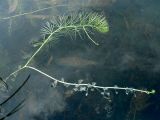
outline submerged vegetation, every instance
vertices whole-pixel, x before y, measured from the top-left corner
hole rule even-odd
[[[63,84],[68,86],[68,85],[76,87],[76,89],[82,91],[86,91],[87,93],[85,94],[88,94],[88,89],[91,88],[101,89],[105,92],[110,89],[117,90],[124,90],[132,92],[142,92],[147,94],[151,94],[156,92],[154,90],[150,91],[142,90],[131,88],[125,88],[116,86],[110,87],[97,86],[95,83],[90,84],[76,83],[70,83],[63,81],[59,80],[40,70],[34,67],[30,66],[30,64],[36,55],[47,45],[51,42],[53,42],[54,45],[54,41],[60,37],[61,36],[65,34],[71,34],[76,36],[77,35],[81,36],[81,33],[84,32],[88,38],[92,42],[96,45],[100,45],[98,43],[94,41],[90,35],[90,31],[97,31],[103,33],[108,32],[109,28],[108,23],[105,17],[96,13],[79,13],[78,15],[74,14],[69,16],[59,16],[55,18],[54,18],[49,22],[47,22],[45,26],[42,29],[43,40],[38,42],[36,46],[38,46],[37,50],[34,53],[24,65],[16,70],[7,77],[6,77],[5,81],[7,82],[7,80],[11,77],[15,76],[21,71],[27,68],[30,69],[34,70],[47,77],[53,80],[54,86],[56,86],[58,82],[59,83]]]
[[[65,87],[72,86],[74,91],[84,91],[86,96],[88,95],[88,91],[90,90],[92,91],[96,90],[106,99],[108,99],[109,90],[112,90],[117,92],[119,90],[123,90],[127,93],[125,94],[131,93],[135,94],[139,93],[148,94],[154,94],[156,90],[147,91],[149,90],[138,89],[125,87],[113,86],[109,87],[103,86],[97,86],[95,82],[89,83],[83,83],[83,81],[79,81],[76,83],[72,83],[62,80],[57,79],[47,73],[43,72],[43,71],[32,66],[32,63],[35,58],[39,53],[40,55],[40,51],[44,50],[46,46],[55,44],[57,40],[59,40],[61,36],[67,35],[72,36],[76,38],[77,36],[82,37],[82,35],[85,35],[91,43],[98,46],[100,44],[94,38],[94,36],[96,32],[101,33],[106,33],[109,31],[109,27],[108,22],[103,14],[94,13],[90,12],[92,13],[87,12],[87,13],[84,12],[82,13],[67,15],[53,17],[50,21],[46,22],[44,26],[42,27],[41,31],[43,38],[35,43],[34,42],[34,46],[36,47],[36,49],[26,62],[20,67],[10,74],[4,79],[1,78],[1,83],[5,84],[6,88],[8,88],[7,84],[6,84],[12,77],[16,77],[19,72],[23,70],[30,69],[35,71],[51,79],[52,81],[52,86],[56,88],[57,84],[61,84],[65,86]],[[19,111],[19,106],[25,101],[22,101],[22,103],[18,104],[19,105],[8,114],[1,119],[4,119],[9,116],[13,113],[17,111],[17,107]],[[18,92],[17,90],[11,97]],[[11,19],[8,17],[3,19]],[[14,16],[10,18],[13,18],[18,16]],[[92,64],[96,64],[93,61]],[[23,87],[23,85],[19,87],[19,88]],[[30,76],[29,76],[26,81],[28,80]],[[10,96],[8,100],[7,98],[7,102],[10,98]],[[21,14],[24,15],[26,14]]]
[[[93,40],[89,34],[90,30],[97,30],[99,32],[103,33],[108,32],[109,28],[108,24],[106,20],[102,15],[98,15],[97,13],[80,13],[78,14],[73,14],[69,16],[63,16],[53,17],[53,19],[51,21],[47,22],[45,26],[43,27],[41,31],[45,39],[47,35],[48,37],[48,38],[43,40],[43,41],[38,42],[36,46],[40,46],[47,43],[51,41],[55,41],[60,36],[65,35],[63,34],[75,35],[76,38],[76,35],[80,35],[81,37],[81,32],[85,32],[85,33],[92,42],[96,45],[98,45],[98,43]]]

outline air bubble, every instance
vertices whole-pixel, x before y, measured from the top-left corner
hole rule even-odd
[[[80,84],[84,81],[81,79],[79,81],[78,79],[78,84]]]
[[[89,89],[93,92],[94,90],[94,88]]]
[[[118,91],[115,91],[115,94],[118,94]]]
[[[110,94],[111,96],[110,92],[106,92],[106,94],[109,98]]]
[[[85,96],[88,96],[88,92],[86,92]]]
[[[51,87],[54,87],[54,89],[57,85],[57,81],[55,79],[55,81],[51,83]]]
[[[64,84],[65,87],[69,87],[71,85],[68,84]]]
[[[126,89],[125,93],[127,94],[125,95],[129,95],[130,90]]]
[[[80,91],[86,91],[86,87],[82,86],[80,87]]]
[[[61,81],[64,82],[64,78],[61,78]]]
[[[92,82],[92,86],[95,86],[96,84],[96,82]]]
[[[105,93],[106,92],[101,92],[101,95],[104,95]]]
[[[74,91],[78,91],[78,88],[74,87],[76,88],[73,88]]]

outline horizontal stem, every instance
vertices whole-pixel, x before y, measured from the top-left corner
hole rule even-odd
[[[53,7],[58,7],[69,6],[66,4],[62,5],[56,5],[49,7],[44,8],[36,10],[30,12],[26,12],[19,14],[7,17],[1,18],[0,17],[0,21],[1,19],[4,20],[10,19],[22,16],[32,14],[46,10],[51,9],[55,8]]]
[[[106,87],[94,85],[90,85],[91,87],[101,89],[107,90],[111,89],[116,90],[127,90],[131,91],[144,93],[149,94],[156,92],[152,90],[152,91],[143,90],[131,88],[125,87],[116,87],[118,86],[110,87]],[[88,86],[88,84],[85,84],[71,83],[59,80],[55,78],[40,70],[34,67],[28,66],[24,66],[27,68],[29,68],[36,71],[45,76],[49,78],[54,81],[58,81],[56,82],[66,85],[75,86],[79,85],[77,86]]]

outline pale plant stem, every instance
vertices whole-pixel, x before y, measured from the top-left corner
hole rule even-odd
[[[44,42],[37,50],[31,57],[24,66],[27,66],[38,53],[43,47],[51,37],[53,35],[51,34]]]
[[[67,6],[69,5],[57,5],[53,6],[40,9],[34,11],[22,13],[15,15],[7,17],[1,18],[0,19],[1,20],[5,20],[14,18],[27,15],[32,14],[39,12],[41,12],[45,10],[52,9],[55,7],[60,7]]]
[[[25,68],[25,66],[22,67],[16,70],[10,74],[8,74],[10,75],[6,77],[4,81],[7,82],[8,79],[12,76],[13,76]]]
[[[88,33],[84,26],[83,27],[84,31],[89,39],[96,45],[100,45],[92,39]]]
[[[9,75],[6,79],[6,80],[13,75],[26,68],[28,68],[34,70],[47,77],[54,81],[58,81],[57,82],[65,85],[74,86],[78,86],[76,85],[81,86],[86,86],[86,88],[89,84],[85,84],[71,83],[59,80],[44,72],[36,68],[31,66],[25,65],[25,66],[15,71]],[[106,87],[94,85],[92,85],[90,83],[90,87],[101,89],[107,90],[111,89],[116,90],[127,90],[131,91],[144,93],[149,94],[153,92],[151,92],[146,90],[134,89],[135,88],[121,87],[116,86],[112,87]]]
[[[78,86],[76,85],[80,86],[84,86],[88,87],[88,85],[91,87],[101,89],[107,90],[111,89],[116,90],[127,90],[136,92],[147,93],[148,95],[148,91],[131,88],[127,88],[119,87],[115,86],[117,87],[106,87],[94,85],[89,84],[91,85],[87,84],[83,84],[71,83],[63,81],[57,79],[42,71],[34,67],[28,66],[25,67],[28,68],[29,68],[36,71],[45,76],[49,78],[54,81],[58,81],[57,82],[65,85],[74,86]]]
[[[58,28],[60,29],[55,30],[53,33],[48,36],[48,37],[43,43],[37,50],[26,63],[24,66],[27,66],[38,53],[43,47],[50,39],[53,35],[54,34],[62,29],[63,28]]]

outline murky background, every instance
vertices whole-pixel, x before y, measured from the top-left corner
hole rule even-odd
[[[81,79],[86,83],[96,82],[98,85],[107,86],[112,86],[117,85],[123,87],[132,87],[142,89],[156,89],[157,93],[153,95],[136,94],[136,98],[133,94],[126,95],[125,91],[121,91],[117,94],[112,90],[110,98],[112,102],[108,102],[99,92],[89,92],[87,98],[83,92],[73,92],[73,88],[66,88],[60,84],[55,88],[51,88],[51,81],[47,78],[34,71],[28,70],[23,71],[18,74],[15,81],[11,80],[8,81],[9,87],[9,91],[7,92],[2,91],[0,94],[0,100],[2,101],[10,95],[26,78],[30,73],[31,77],[27,83],[17,95],[12,98],[9,102],[2,107],[2,113],[7,113],[21,101],[25,98],[25,106],[13,115],[7,118],[7,120],[92,120],[160,120],[160,97],[159,93],[160,79],[160,14],[160,0],[74,0],[0,0],[0,77],[4,78],[20,66],[25,64],[28,59],[36,50],[32,44],[33,41],[42,39],[40,30],[44,24],[54,16],[63,15],[68,15],[73,12],[85,11],[103,13],[106,17],[109,23],[110,31],[105,34],[95,33],[94,39],[101,45],[96,46],[85,37],[82,39],[77,36],[77,38],[61,37],[59,41],[44,50],[33,60],[31,65],[53,76],[58,79],[63,79],[69,82],[76,82]],[[33,13],[25,14],[39,9],[44,9]],[[16,16],[14,15],[24,14],[25,15]]]

